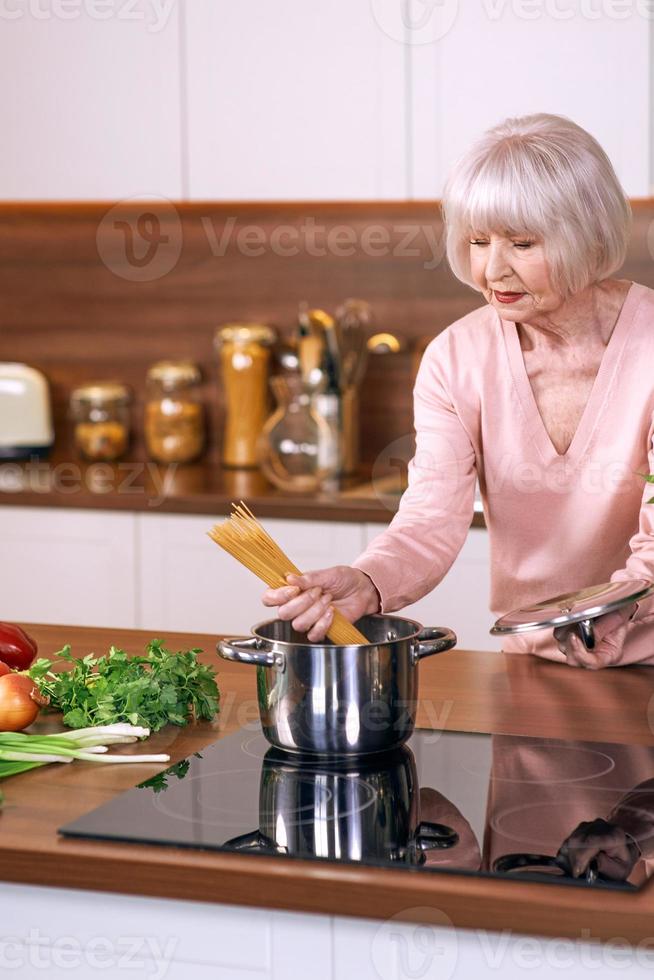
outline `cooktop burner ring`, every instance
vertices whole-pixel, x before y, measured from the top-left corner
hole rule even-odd
[[[224,805],[215,806],[203,796],[202,789],[208,795],[213,788],[206,783],[207,773],[187,776],[184,781],[187,790],[200,782],[200,791],[187,793],[183,801],[188,804],[187,812],[181,812],[166,805],[166,794],[161,794],[154,798],[153,805],[158,812],[173,819],[193,824],[197,818],[193,811],[195,807],[202,809],[204,823],[220,825],[220,820],[233,818],[237,820],[243,815],[242,803],[232,808]],[[305,822],[319,808],[328,807],[334,799],[334,791],[329,785],[316,783],[316,771],[309,768],[295,783],[300,787],[304,784],[312,793],[312,797],[303,805],[288,811],[288,826],[296,826]],[[339,818],[346,818],[362,812],[375,803],[377,796],[376,788],[366,780],[349,774],[334,773],[331,778],[350,790],[350,795],[354,798],[351,790],[358,787],[360,799],[357,806],[339,807],[338,814]],[[247,769],[237,770],[217,770],[215,775],[222,779],[229,778],[233,785],[234,777],[244,776],[247,782],[251,782],[253,770]],[[263,815],[260,803],[259,811]],[[213,813],[216,820],[211,819]]]
[[[530,739],[530,751],[534,749],[550,749],[556,752],[563,751],[602,759],[607,761],[603,767],[583,775],[563,777],[559,774],[554,778],[541,777],[530,779],[523,776],[515,777],[493,774],[493,782],[508,783],[544,785],[560,785],[580,783],[604,777],[615,769],[615,761],[606,753],[598,749],[593,749],[583,746],[545,740]],[[472,767],[464,765],[461,767],[471,775],[478,776],[483,774]],[[513,738],[513,736],[504,736],[498,735],[496,739]]]

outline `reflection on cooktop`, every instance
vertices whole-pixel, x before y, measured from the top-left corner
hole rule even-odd
[[[405,747],[380,756],[326,761],[289,755],[269,747],[259,729],[247,728],[220,740],[60,829],[63,835],[307,859],[380,865],[419,871],[472,874],[600,888],[635,889],[647,879],[654,847],[654,747],[417,730]]]

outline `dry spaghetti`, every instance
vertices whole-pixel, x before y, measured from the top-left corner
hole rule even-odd
[[[207,533],[222,548],[234,557],[271,588],[279,588],[287,585],[286,576],[290,574],[302,575],[300,571],[291,561],[258,521],[242,500],[238,505],[232,504],[234,511],[223,523],[215,526]],[[335,608],[332,623],[327,633],[328,637],[337,645],[368,644],[367,638]]]

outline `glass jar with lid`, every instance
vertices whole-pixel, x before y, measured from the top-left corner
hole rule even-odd
[[[130,427],[129,408],[131,397],[129,388],[120,382],[110,381],[100,381],[77,387],[70,394],[70,412],[73,423],[73,436],[75,447],[82,458],[91,461],[114,461],[122,457],[128,449]]]
[[[148,455],[156,461],[163,463],[186,463],[197,459],[203,451],[205,440],[205,422],[203,406],[201,400],[201,372],[196,364],[187,360],[172,361],[166,360],[152,365],[146,374],[145,439]]]
[[[219,328],[214,339],[220,357],[221,372],[225,395],[225,422],[222,456],[224,465],[234,467],[258,467],[257,441],[269,413],[268,381],[271,347],[276,339],[276,332],[266,324],[250,323],[231,323]]]

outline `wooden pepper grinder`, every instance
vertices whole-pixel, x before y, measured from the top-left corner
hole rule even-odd
[[[233,323],[220,326],[215,336],[215,343],[220,357],[222,378],[225,392],[225,422],[222,461],[225,466],[239,468],[257,467],[258,463],[256,447],[258,437],[269,414],[268,397],[268,385],[270,349],[276,338],[275,331],[267,325],[254,323]]]

